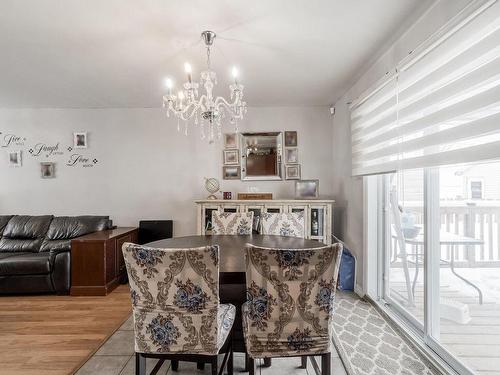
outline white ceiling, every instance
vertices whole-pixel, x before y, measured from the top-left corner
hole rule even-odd
[[[245,97],[250,106],[269,105],[328,105],[345,92],[359,71],[400,27],[422,10],[431,1],[413,0],[215,0],[2,0],[0,4],[0,107],[160,107],[164,78],[170,74],[178,84],[183,79],[183,63],[190,60],[196,77],[205,64],[205,51],[199,35],[205,28],[218,32],[213,53],[212,66],[218,74],[219,82],[216,93],[226,95],[231,66],[236,63],[241,73],[241,81],[246,87]]]

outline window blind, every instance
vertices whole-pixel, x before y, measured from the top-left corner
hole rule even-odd
[[[390,172],[402,169],[418,168],[500,158],[500,2],[483,9],[429,49],[412,59],[400,64],[393,74],[375,89],[370,91],[355,102],[351,108],[351,120],[353,175],[364,175]]]

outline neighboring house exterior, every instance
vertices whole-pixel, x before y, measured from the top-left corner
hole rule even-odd
[[[474,165],[464,170],[463,175],[464,196],[468,199],[475,200],[500,200],[500,163],[493,163],[489,164]]]
[[[500,201],[500,162],[494,163],[486,163],[467,166],[453,167],[443,167],[440,171],[440,197],[441,201],[470,201],[496,201]],[[409,202],[423,202],[423,175],[422,170],[416,170],[414,171],[405,171],[393,179],[393,184],[402,185],[405,189],[399,189],[399,195],[400,201]]]

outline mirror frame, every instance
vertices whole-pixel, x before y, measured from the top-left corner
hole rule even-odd
[[[241,171],[241,181],[279,181],[283,180],[283,133],[279,131],[273,132],[248,132],[240,133],[239,137],[240,145]],[[277,144],[277,154],[278,174],[276,175],[264,176],[246,176],[246,152],[245,137],[254,136],[260,136],[275,136]]]

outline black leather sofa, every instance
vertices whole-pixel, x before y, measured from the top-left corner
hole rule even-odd
[[[70,276],[71,268],[71,240],[78,237],[94,232],[109,229],[112,225],[108,216],[89,216],[67,217],[10,215],[12,216],[0,216],[0,294],[45,293],[49,292],[61,294],[69,293],[71,282]]]

